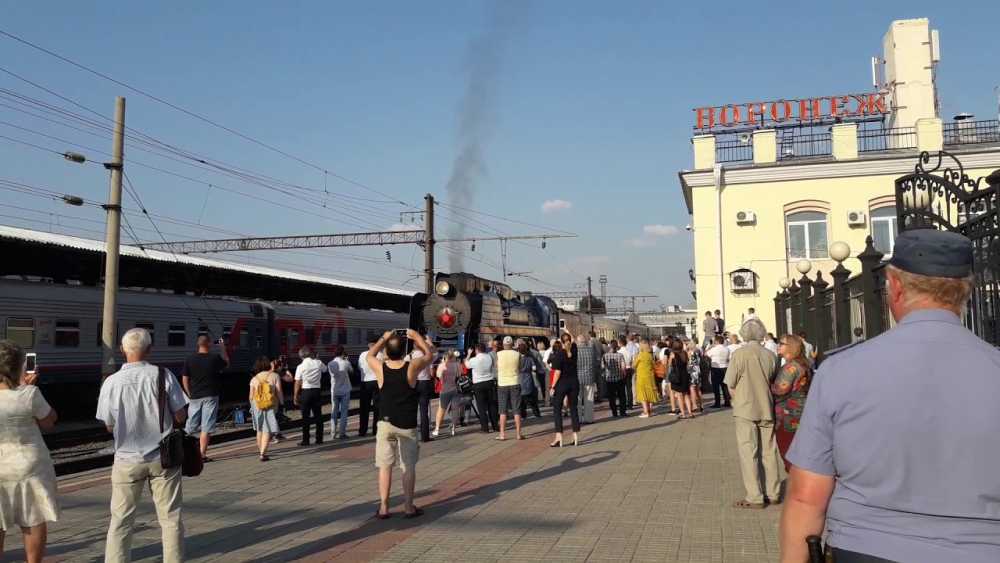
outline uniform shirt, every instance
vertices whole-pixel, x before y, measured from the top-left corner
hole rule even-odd
[[[706,351],[706,355],[710,358],[712,368],[724,369],[729,366],[730,352],[726,346],[719,344],[715,344]]]
[[[493,360],[491,355],[487,353],[477,353],[477,355],[465,361],[465,365],[472,371],[472,381],[474,384],[494,380],[493,369]]]
[[[518,375],[520,360],[520,353],[515,350],[503,350],[497,353],[497,362],[498,386],[511,386],[520,384]]]
[[[351,390],[351,385],[350,376],[353,372],[353,367],[347,359],[343,357],[337,357],[330,361],[327,367],[331,375],[332,394],[337,395],[342,395],[349,394]]]
[[[159,460],[159,441],[173,429],[173,413],[187,405],[188,401],[179,383],[169,370],[165,370],[166,407],[163,413],[163,431],[160,430],[158,391],[158,367],[143,361],[124,364],[120,370],[110,376],[102,383],[97,407],[96,418],[112,429],[114,440],[115,460],[127,463],[141,463]]]
[[[417,380],[420,381],[429,381],[431,378],[431,366],[429,365],[422,370],[418,373]],[[420,358],[424,356],[423,352],[419,350],[413,350],[405,359],[406,361],[410,361],[414,359]]]
[[[302,382],[301,389],[320,389],[322,374],[327,371],[327,366],[319,360],[314,358],[304,358],[296,369],[294,380]]]
[[[1000,450],[995,446],[1000,435],[1000,411],[986,403],[971,408],[968,394],[952,392],[956,385],[975,391],[977,397],[1000,397],[1000,352],[963,327],[958,316],[945,310],[917,310],[904,317],[894,328],[870,340],[830,356],[822,363],[809,392],[801,423],[786,458],[793,464],[812,472],[837,477],[827,512],[827,528],[831,545],[896,561],[984,563],[1000,561]]]
[[[777,360],[775,356],[761,346],[759,342],[751,342],[742,346],[730,355],[730,360],[724,381],[728,387],[732,396],[733,416],[752,421],[773,421],[772,395],[770,388],[771,380],[776,370]]]
[[[367,359],[369,351],[365,350],[358,356],[358,363],[363,375],[362,382],[376,382],[377,378],[375,373],[368,364]]]

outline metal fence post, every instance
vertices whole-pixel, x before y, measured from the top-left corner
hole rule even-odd
[[[784,296],[782,291],[778,291],[774,297],[775,317],[775,331],[776,335],[782,334],[784,330],[783,326],[784,324],[785,314],[783,304],[783,298]]]
[[[872,235],[866,238],[866,245],[864,251],[857,256],[862,265],[861,280],[863,296],[865,335],[866,339],[875,337],[883,331],[881,300],[876,283],[875,267],[882,261],[883,254],[874,248]]]
[[[832,311],[826,307],[826,291],[829,285],[823,278],[821,271],[817,271],[816,279],[813,283],[813,299],[815,315],[815,334],[814,341],[818,353],[825,352],[828,348],[830,332],[831,332],[831,319]]]
[[[809,302],[812,295],[812,282],[806,273],[802,277],[799,281],[800,292],[798,305],[800,309],[800,315],[799,324],[796,328],[796,333],[805,332],[808,338],[815,342],[815,336],[811,330],[812,326],[812,315],[809,314]]]
[[[801,322],[801,309],[797,306],[799,302],[798,296],[800,290],[794,279],[792,279],[790,287],[788,289],[788,294],[786,298],[786,306],[791,310],[791,325],[786,327],[786,334],[797,332]]]
[[[851,333],[850,304],[847,281],[852,273],[844,267],[841,262],[830,272],[834,282],[833,288],[834,298],[834,319],[836,319],[836,330],[834,336],[835,347],[845,346],[851,343],[852,339]]]

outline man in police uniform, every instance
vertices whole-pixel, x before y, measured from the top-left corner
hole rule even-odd
[[[781,526],[781,562],[807,562],[806,536],[826,532],[837,563],[892,561],[910,563],[1000,562],[1000,437],[1000,411],[985,399],[1000,396],[1000,352],[965,329],[959,318],[971,291],[972,242],[958,234],[933,230],[915,230],[899,234],[887,271],[886,301],[898,325],[886,333],[829,357],[820,368],[809,393],[801,423],[787,457],[792,466]]]

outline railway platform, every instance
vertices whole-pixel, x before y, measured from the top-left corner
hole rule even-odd
[[[713,411],[687,422],[661,413],[649,419],[611,419],[605,406],[597,408],[596,423],[584,426],[579,447],[550,448],[551,417],[527,420],[526,440],[498,442],[472,425],[422,446],[417,481],[417,504],[427,512],[418,519],[402,519],[401,497],[393,496],[393,518],[383,521],[372,519],[377,503],[373,437],[357,438],[353,416],[351,439],[305,448],[296,446],[297,431],[276,447],[269,462],[258,462],[252,439],[218,446],[200,478],[185,478],[183,486],[187,560],[192,561],[646,561],[752,563],[776,560],[779,507],[743,512],[729,507],[743,495],[730,410]],[[109,470],[99,470],[60,478],[63,518],[49,528],[48,561],[102,561],[109,514]],[[134,561],[160,560],[160,532],[148,493],[138,511],[133,549]],[[19,532],[12,532],[7,540],[8,560],[23,560]],[[396,496],[401,490],[397,470],[393,490]]]

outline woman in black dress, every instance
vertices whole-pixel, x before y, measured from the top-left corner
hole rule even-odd
[[[690,395],[691,378],[688,369],[688,356],[681,341],[675,339],[671,345],[671,352],[669,357],[668,378],[671,389],[681,413],[680,418],[685,419],[693,418],[692,405]]]
[[[580,386],[577,378],[576,359],[576,344],[572,342],[572,337],[564,333],[562,342],[554,342],[549,362],[553,371],[553,379],[550,390],[553,408],[555,431],[555,438],[549,447],[562,447],[563,439],[563,425],[562,406],[564,401],[568,402],[573,433],[573,444],[578,446],[578,433],[580,429],[580,424],[577,407]]]

